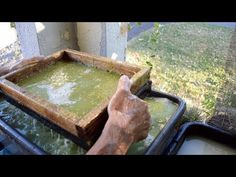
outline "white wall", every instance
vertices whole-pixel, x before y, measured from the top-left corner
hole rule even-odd
[[[123,61],[125,60],[125,54],[127,46],[127,23],[109,22],[110,23],[90,22],[78,22],[80,23],[62,22],[58,23],[52,22],[30,22],[24,23],[16,22],[16,27],[21,45],[24,58],[27,58],[38,55],[42,55],[46,56],[64,48],[69,48],[83,51],[92,54],[104,56]]]
[[[32,22],[16,22],[16,25],[17,35],[20,42],[21,48],[22,53],[24,58],[29,58],[34,56],[38,56],[40,55],[40,51],[38,41],[35,24]]]
[[[126,52],[127,44],[127,33],[128,35],[127,23],[115,22],[117,23],[106,23],[106,55],[107,57],[111,57],[114,59],[119,59],[125,61]]]
[[[12,44],[16,41],[17,41],[17,36],[15,28],[11,28],[10,26],[10,22],[0,22],[0,50]]]
[[[77,43],[81,51],[85,51],[85,52],[97,55],[100,55],[102,44],[101,42],[102,38],[102,23],[92,22],[78,22],[77,25]]]
[[[78,49],[76,38],[75,27],[73,23],[67,22],[43,22],[41,23],[35,23],[40,51],[41,54],[45,55],[49,55],[57,51],[65,48]]]
[[[105,56],[110,58],[117,59],[123,61],[125,60],[125,54],[127,46],[127,23],[117,23],[119,22],[113,23],[109,22],[105,23],[86,22],[78,22],[77,25],[77,34],[78,44],[80,48],[80,50],[85,52],[90,53],[97,55]]]
[[[35,22],[37,23],[31,22],[26,22],[24,23],[20,22],[16,22],[16,28],[20,42],[22,51],[24,58],[27,58],[38,55],[42,55],[46,56],[64,48],[78,49],[76,37],[75,26],[75,24],[70,22]]]

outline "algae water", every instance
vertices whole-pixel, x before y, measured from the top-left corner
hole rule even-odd
[[[233,148],[215,141],[203,137],[197,136],[190,136],[186,137],[184,142],[178,151],[177,155],[234,155],[236,154],[236,150]]]
[[[51,154],[58,155],[68,155],[85,154],[86,152],[85,150],[81,148],[70,140],[65,138],[61,135],[56,132],[30,116],[14,106],[5,101],[1,100],[0,101],[0,118],[4,120],[12,127],[16,129],[22,134],[26,136],[29,140],[37,145],[47,152]]]
[[[18,85],[35,94],[43,98],[48,100],[50,102],[77,114],[78,116],[82,117],[93,109],[99,105],[109,97],[115,92],[120,75],[118,74],[87,66],[75,61],[59,61],[54,64],[46,68],[40,72],[36,73],[29,77],[20,81]]]
[[[148,134],[147,138],[134,144],[129,148],[128,153],[129,154],[143,154],[146,149],[151,143],[154,139],[159,133],[171,117],[176,111],[178,107],[179,106],[175,103],[165,98],[146,97],[144,100],[145,101],[148,103],[149,109],[151,116],[152,123]]]
[[[47,152],[51,154],[56,154],[54,155],[61,154],[69,155],[76,154],[85,154],[86,151],[70,140],[59,134],[53,130],[44,125],[40,122],[22,111],[14,106],[5,101],[0,100],[0,117],[4,120],[10,125],[24,135],[31,141],[36,144]],[[148,103],[150,114],[151,112],[152,124],[149,133],[146,139],[139,142],[131,146],[127,154],[142,154],[145,150],[151,143],[165,125],[167,122],[177,109],[178,105],[164,98],[145,98],[144,100]]]

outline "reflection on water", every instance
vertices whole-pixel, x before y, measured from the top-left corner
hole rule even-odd
[[[79,116],[83,116],[90,111],[112,96],[116,89],[118,80],[120,76],[117,74],[86,66],[81,64],[77,62],[70,61],[70,62],[63,61],[59,61],[53,65],[48,67],[42,71],[38,73],[36,73],[32,76],[19,82],[18,85],[23,87],[27,90],[51,102],[77,114]]]
[[[146,101],[148,103],[149,109],[151,116],[152,124],[149,131],[147,138],[132,145],[129,150],[128,153],[129,154],[143,154],[145,150],[151,143],[154,139],[159,133],[171,117],[174,114],[178,107],[178,105],[165,98],[157,98],[151,97],[147,97],[143,100]]]
[[[177,153],[177,155],[217,155],[231,155],[236,154],[236,149],[234,149],[225,145],[209,139],[203,137],[197,136],[193,136],[189,137],[186,137],[184,142]]]
[[[64,137],[53,130],[44,125],[19,109],[5,101],[0,100],[0,117],[4,120],[14,128],[15,128],[21,133],[25,135],[28,139],[42,148],[47,152],[51,154],[63,154],[67,155],[78,154],[84,154],[87,152],[81,148],[77,145],[68,139],[64,138]]]

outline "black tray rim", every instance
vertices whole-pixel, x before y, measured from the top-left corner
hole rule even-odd
[[[172,95],[168,93],[162,92],[152,88],[152,81],[149,81],[140,91],[135,94],[141,98],[148,97],[157,97],[166,98],[179,105],[176,111],[171,117],[163,128],[155,138],[152,142],[146,149],[144,152],[144,155],[161,155],[164,151],[168,144],[171,138],[173,137],[174,129],[177,123],[182,117],[186,109],[186,102],[178,96]]]
[[[150,92],[151,96],[166,98],[172,101],[177,104],[178,104],[178,107],[176,111],[171,117],[161,131],[154,140],[151,144],[146,150],[144,154],[147,155],[161,155],[166,147],[172,135],[173,135],[174,129],[177,123],[182,117],[186,109],[186,104],[184,100],[179,97],[166,93],[154,90],[151,90]]]
[[[188,122],[183,124],[173,138],[165,150],[163,154],[168,155],[176,155],[178,151],[183,143],[185,139],[188,135],[195,135],[204,137],[221,143],[236,149],[236,136],[219,128],[200,121],[191,121],[193,122]]]
[[[1,131],[11,138],[12,138],[14,142],[15,142],[22,148],[30,155],[48,155],[48,153],[46,152],[41,148],[27,139],[26,137],[13,128],[7,123],[4,120],[0,119],[0,127]]]
[[[164,150],[168,144],[170,139],[173,134],[173,130],[175,127],[177,123],[182,117],[186,109],[186,104],[184,100],[177,96],[172,95],[167,93],[161,92],[151,88],[153,82],[149,81],[137,92],[134,94],[138,96],[138,97],[143,98],[147,96],[152,97],[157,97],[166,98],[179,105],[176,111],[171,117],[163,128],[146,150],[145,149],[144,155],[155,155],[162,154]],[[53,129],[54,130],[58,133],[71,140],[75,143],[79,145],[84,149],[87,150],[90,148],[79,139],[68,132],[57,126],[43,117],[39,115],[33,111],[18,103],[12,98],[0,90],[0,95],[2,95],[5,99],[7,101],[31,116],[33,118],[35,118],[46,126]],[[16,138],[20,137],[25,147],[36,154],[46,154],[46,152],[44,151],[38,146],[32,143],[23,135],[2,120],[1,120],[4,124],[8,126],[11,131],[14,138]],[[36,151],[38,152],[34,152],[34,149],[38,150]]]

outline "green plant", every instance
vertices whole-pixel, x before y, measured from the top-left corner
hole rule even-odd
[[[171,23],[159,27],[157,42],[150,42],[150,37],[154,31],[154,28],[143,33],[133,40],[129,42],[127,53],[127,61],[133,63],[152,67],[151,79],[156,89],[159,90],[182,97],[186,102],[188,107],[197,107],[197,109],[187,110],[183,118],[184,121],[193,120],[206,120],[210,118],[214,115],[215,109],[221,108],[221,106],[228,107],[236,107],[235,80],[234,66],[231,61],[226,71],[225,61],[228,61],[228,49],[233,30],[229,28],[225,28],[217,26],[213,28],[209,25],[198,23]]]
[[[158,22],[154,22],[154,27],[152,32],[149,38],[149,42],[156,43],[157,43],[158,38],[159,34],[159,23]]]
[[[16,28],[15,22],[10,22],[10,27],[12,28]]]

